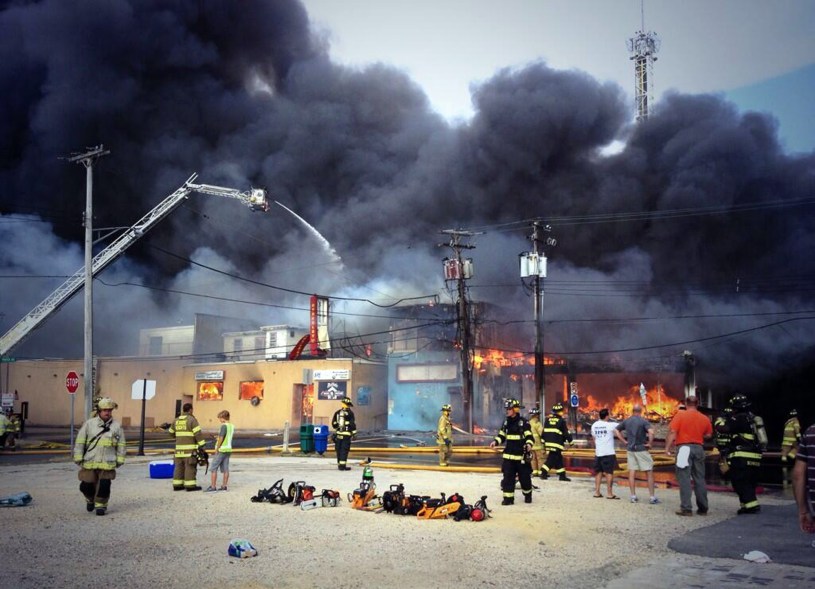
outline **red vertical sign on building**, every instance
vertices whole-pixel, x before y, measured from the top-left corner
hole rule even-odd
[[[319,347],[318,320],[317,322],[318,311],[318,299],[317,295],[312,295],[310,299],[310,337],[309,342],[312,356],[318,356],[320,351]]]

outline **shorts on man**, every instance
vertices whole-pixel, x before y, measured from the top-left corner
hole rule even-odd
[[[616,459],[615,455],[606,455],[604,456],[599,456],[595,457],[594,469],[595,473],[600,473],[611,474],[613,475],[616,464]]]
[[[650,452],[646,450],[646,451],[627,451],[628,470],[647,472],[653,470],[654,462]]]
[[[216,452],[214,457],[210,465],[210,471],[215,472],[219,470],[223,473],[228,472],[229,468],[229,464],[231,453],[220,452]]]

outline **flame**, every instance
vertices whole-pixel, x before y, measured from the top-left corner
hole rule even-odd
[[[535,362],[534,354],[530,354],[522,352],[510,352],[497,349],[482,348],[475,351],[473,358],[473,364],[475,369],[481,371],[486,370],[487,366],[500,367],[534,366]],[[544,365],[563,365],[566,363],[564,359],[544,356]]]
[[[655,421],[668,419],[676,413],[680,401],[667,395],[660,384],[646,391],[646,403],[643,404],[640,392],[639,385],[632,385],[627,393],[618,397],[610,402],[602,402],[590,394],[581,396],[580,402],[579,413],[588,414],[596,414],[600,409],[608,408],[612,418],[620,419],[630,416],[633,412],[633,405],[638,404],[643,405],[643,416],[650,420]]]

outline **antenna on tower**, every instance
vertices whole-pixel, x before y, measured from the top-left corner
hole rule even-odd
[[[644,13],[644,0],[641,0],[641,30],[637,31],[634,36],[627,41],[627,47],[630,54],[630,59],[634,61],[635,69],[635,93],[636,121],[641,122],[648,118],[650,104],[653,100],[653,64],[657,59],[656,54],[660,49],[661,41],[655,32],[646,31]]]

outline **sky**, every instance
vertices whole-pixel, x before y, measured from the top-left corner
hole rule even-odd
[[[359,67],[379,61],[403,69],[427,94],[435,110],[450,120],[472,117],[470,86],[491,78],[499,69],[520,67],[539,59],[556,69],[581,70],[600,80],[616,81],[630,96],[633,111],[634,74],[625,41],[642,28],[641,0],[446,0],[442,2],[427,0],[303,0],[312,20],[326,35],[334,61]],[[655,99],[672,90],[688,93],[724,93],[742,109],[770,112],[780,121],[780,133],[788,151],[811,151],[815,146],[815,119],[812,115],[812,99],[815,95],[815,5],[809,0],[769,2],[762,0],[644,0],[645,31],[654,31],[662,42],[654,70]]]
[[[80,3],[38,0],[0,3],[0,256],[0,329],[9,328],[82,266],[85,170],[63,158],[86,147],[102,144],[111,152],[94,165],[94,226],[129,227],[197,171],[199,182],[243,190],[261,186],[309,225],[276,205],[266,214],[246,211],[235,200],[193,195],[94,281],[94,335],[99,355],[133,355],[140,328],[192,323],[196,312],[250,319],[261,325],[307,326],[308,299],[314,292],[330,296],[334,327],[385,354],[391,306],[434,300],[456,302],[456,289],[443,279],[442,260],[453,253],[441,231],[460,228],[477,234],[467,250],[476,272],[466,286],[473,299],[491,305],[503,334],[502,350],[529,353],[534,331],[530,293],[518,275],[518,253],[529,250],[532,220],[550,223],[557,246],[546,250],[544,351],[579,365],[627,366],[676,362],[692,349],[707,385],[721,389],[766,382],[810,365],[815,343],[811,294],[815,284],[815,155],[811,143],[794,138],[813,118],[794,113],[811,103],[813,2],[646,2],[646,25],[663,39],[656,70],[657,104],[647,121],[634,124],[632,67],[624,43],[640,26],[640,2],[529,2],[260,0],[242,3],[226,0],[97,0]],[[76,297],[13,351],[18,358],[82,355],[82,300]],[[779,108],[769,112],[739,108],[750,101]]]

